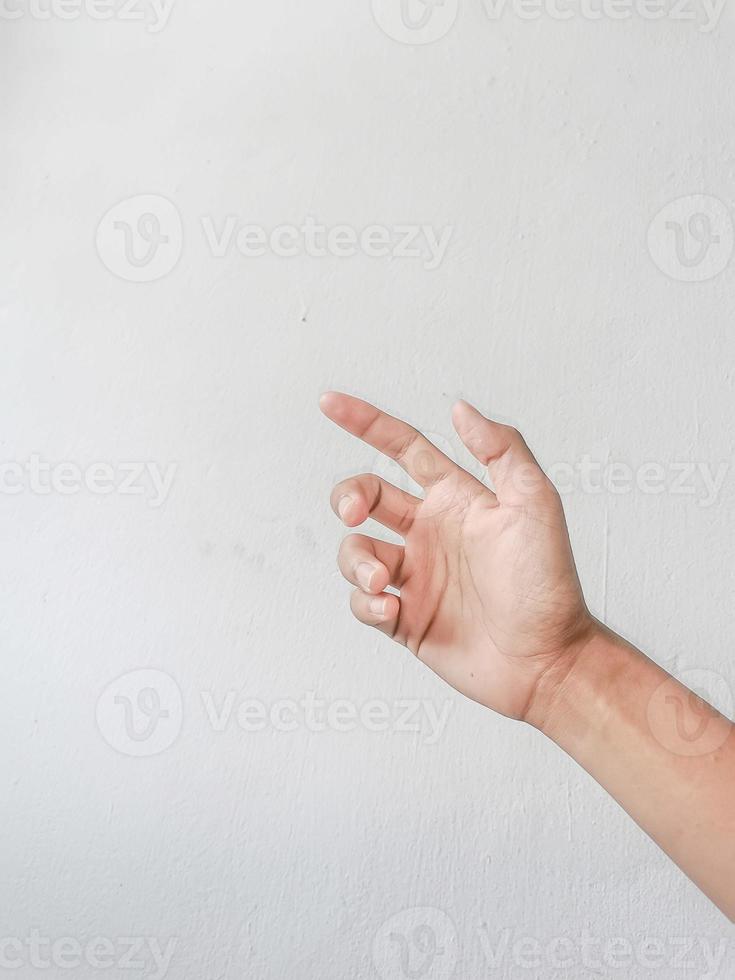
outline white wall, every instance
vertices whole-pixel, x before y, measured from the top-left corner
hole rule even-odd
[[[6,0],[0,34],[2,87],[2,446],[3,474],[0,638],[3,660],[0,934],[14,940],[71,938],[65,953],[3,947],[18,976],[156,976],[149,945],[144,969],[123,967],[124,937],[175,942],[167,977],[215,980],[404,976],[394,935],[428,925],[444,952],[408,960],[414,977],[458,977],[730,977],[735,969],[735,935],[729,925],[587,776],[541,737],[454,695],[402,650],[352,621],[334,559],[341,532],[327,505],[333,481],[379,462],[318,415],[315,399],[324,387],[343,387],[408,418],[461,454],[449,422],[449,406],[460,395],[521,428],[546,465],[591,459],[664,466],[665,493],[588,493],[579,487],[564,497],[581,574],[591,608],[661,661],[727,703],[732,685],[734,472],[708,502],[699,470],[691,494],[674,492],[672,463],[728,464],[732,453],[734,259],[730,260],[735,187],[733,16],[727,9],[711,31],[702,5],[652,22],[635,7],[629,19],[536,16],[462,0],[455,24],[431,45],[402,43],[396,2],[370,4],[177,0],[162,30],[151,0],[137,0],[147,19],[97,20],[94,9],[41,21],[24,0]],[[450,226],[452,240],[438,269],[411,257],[212,254],[201,219],[221,231],[227,216],[268,229],[313,218],[327,226]],[[297,730],[246,731],[236,718],[242,702],[306,698],[385,703],[389,730],[315,731],[302,708]],[[156,500],[148,474],[139,496],[122,492],[120,463],[177,468],[170,494]],[[159,218],[166,241],[146,266],[146,242],[127,261],[123,235],[145,211]],[[676,256],[674,227],[698,212],[720,240]],[[152,702],[134,700],[142,687],[158,695],[163,712],[150,738],[133,741],[123,725],[126,697],[143,736]],[[419,700],[424,732],[400,731],[401,701]],[[535,969],[512,950],[519,937],[536,938],[545,952]],[[64,969],[97,936],[97,963]],[[450,714],[432,741],[425,703]],[[567,965],[555,971],[546,947],[561,935]],[[448,0],[427,30],[450,28],[454,0]],[[220,732],[212,722],[229,694],[232,713]],[[678,967],[680,936],[695,943]],[[41,954],[57,972],[33,968]]]

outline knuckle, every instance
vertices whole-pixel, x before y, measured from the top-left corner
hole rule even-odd
[[[393,457],[397,460],[402,460],[407,456],[419,437],[418,431],[414,430],[410,431],[396,438],[391,445],[390,450]]]
[[[551,500],[560,500],[560,496],[555,485],[549,477],[545,473],[543,479],[542,492]]]
[[[364,473],[354,478],[353,484],[355,490],[362,494],[370,504],[380,497],[381,482],[379,477],[372,473]]]
[[[488,422],[473,419],[464,431],[464,437],[475,442],[484,438],[488,432]]]
[[[545,483],[541,492],[541,498],[547,507],[556,511],[561,511],[562,507],[561,498],[557,489],[548,477],[545,477]]]

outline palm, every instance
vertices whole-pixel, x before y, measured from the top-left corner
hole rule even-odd
[[[372,476],[358,477],[335,490],[337,504],[347,497],[339,491],[347,489],[352,503],[346,524],[361,523],[367,513],[404,536],[403,548],[357,535],[346,539],[339,561],[346,575],[360,564],[367,547],[386,569],[387,581],[378,574],[370,589],[353,596],[353,610],[364,622],[364,599],[389,583],[400,589],[400,599],[385,596],[386,611],[395,613],[371,622],[409,648],[421,660],[460,692],[511,717],[522,717],[539,676],[589,619],[581,596],[560,501],[539,470],[534,492],[515,496],[510,486],[505,501],[450,461],[413,430],[397,431],[403,424],[356,400],[340,395],[325,413],[392,457],[425,484],[425,498],[416,498]],[[354,491],[361,486],[366,507],[361,507]],[[470,449],[473,439],[457,427]]]

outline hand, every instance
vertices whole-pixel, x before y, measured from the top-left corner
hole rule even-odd
[[[370,517],[404,537],[403,546],[356,534],[347,536],[339,550],[339,567],[346,579],[357,586],[350,602],[355,618],[379,629],[409,648],[417,657],[461,693],[505,715],[535,723],[544,706],[537,704],[542,688],[546,699],[554,694],[549,678],[563,679],[598,626],[585,605],[573,559],[561,502],[555,488],[542,472],[518,431],[487,419],[464,401],[453,406],[453,423],[466,448],[489,469],[495,492],[451,461],[414,428],[351,396],[330,391],[321,397],[320,408],[332,421],[399,463],[426,492],[422,500],[369,473],[343,481],[334,488],[330,503],[347,527],[356,527]],[[384,591],[389,584],[400,591],[400,597]]]

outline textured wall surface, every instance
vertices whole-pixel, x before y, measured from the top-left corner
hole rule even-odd
[[[415,4],[226,0],[122,3],[4,0],[0,18],[2,254],[0,643],[3,655],[0,952],[16,976],[167,977],[177,980],[401,978],[729,978],[735,973],[734,930],[588,776],[538,735],[460,698],[398,647],[352,621],[334,556],[342,532],[327,505],[332,482],[355,471],[390,469],[318,415],[317,394],[328,386],[355,392],[411,420],[465,463],[448,414],[458,396],[521,428],[543,463],[566,483],[565,504],[585,592],[593,611],[727,709],[732,703],[735,469],[731,473],[735,278],[734,14],[712,2],[598,1]]]

